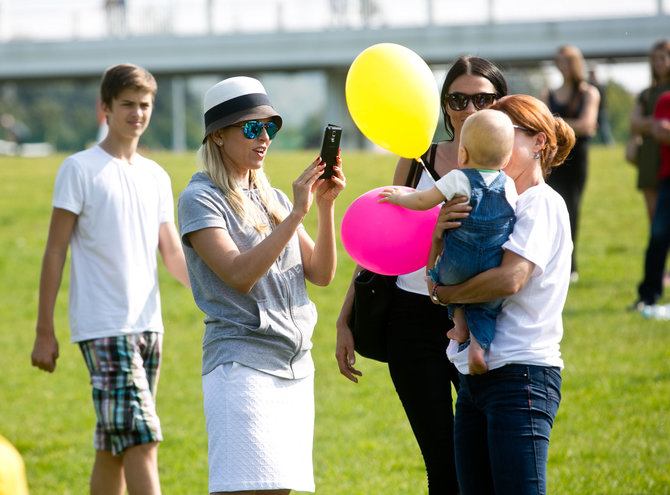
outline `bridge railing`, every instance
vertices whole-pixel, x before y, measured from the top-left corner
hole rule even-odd
[[[368,29],[517,22],[536,22],[559,20],[669,15],[670,7],[668,0],[599,0],[595,1],[565,0],[558,2],[539,2],[532,0],[472,0],[464,7],[451,0],[173,0],[72,0],[57,2],[50,0],[0,0],[0,42],[17,41],[44,41],[166,35],[188,36],[193,35],[292,31],[320,31],[332,29]]]

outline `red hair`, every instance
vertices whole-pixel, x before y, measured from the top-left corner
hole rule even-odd
[[[575,144],[575,135],[573,129],[560,117],[552,115],[546,104],[534,97],[527,95],[511,95],[502,98],[495,103],[490,108],[505,112],[515,124],[525,128],[532,134],[543,132],[546,137],[546,142],[540,153],[541,165],[545,179],[550,173],[552,168],[562,164]]]

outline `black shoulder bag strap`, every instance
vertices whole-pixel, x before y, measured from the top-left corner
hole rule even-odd
[[[440,178],[434,168],[437,144],[438,143],[433,143],[431,146],[421,158],[426,165],[426,167],[432,177],[436,182]],[[422,168],[420,164],[417,160],[413,160],[406,181],[406,187],[416,188],[420,181]]]

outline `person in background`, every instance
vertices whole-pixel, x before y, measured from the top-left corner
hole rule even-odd
[[[658,99],[661,94],[670,90],[670,40],[665,39],[657,42],[653,45],[650,53],[651,85],[640,93],[630,119],[630,133],[638,145],[636,153],[632,160],[638,169],[638,175],[637,188],[642,191],[650,226],[653,222],[659,191],[660,148],[658,142],[653,134],[653,114]],[[628,310],[640,310],[644,305],[637,301]],[[670,274],[666,272],[663,280],[664,286],[670,284]]]
[[[514,180],[519,195],[513,231],[503,246],[504,252],[500,266],[487,270],[460,284],[439,286],[434,289],[438,303],[468,304],[506,298],[496,322],[495,335],[488,353],[488,371],[480,375],[469,375],[467,353],[453,340],[446,352],[459,370],[461,384],[456,404],[454,431],[456,464],[461,495],[542,495],[547,493],[546,473],[550,434],[561,398],[561,370],[564,366],[560,349],[563,332],[562,314],[569,286],[572,246],[568,212],[563,198],[544,182],[544,178],[565,160],[575,142],[574,131],[562,118],[553,115],[542,101],[528,95],[512,95],[500,99],[492,108],[506,113],[515,125],[515,145],[505,173]],[[439,217],[434,234],[429,260],[439,253],[444,229],[466,214],[447,212]]]
[[[345,186],[339,154],[332,179],[320,179],[326,165],[318,157],[293,181],[293,203],[284,193],[271,187],[263,168],[269,146],[283,123],[259,80],[239,75],[222,81],[209,88],[204,97],[205,135],[197,157],[203,171],[194,174],[178,200],[178,217],[195,303],[206,314],[203,347],[202,377],[208,449],[210,493],[287,494],[292,490],[314,491],[312,453],[314,422],[314,366],[311,355],[311,338],[317,318],[316,309],[307,294],[306,281],[322,287],[331,283],[336,271],[336,254],[334,212],[335,200]],[[318,209],[316,242],[310,238],[302,223],[314,201]]]
[[[429,495],[458,494],[453,453],[453,423],[452,384],[458,389],[458,378],[456,370],[446,357],[445,350],[449,342],[445,332],[451,327],[447,308],[433,304],[424,279],[425,268],[412,273],[398,276],[387,329],[388,365],[391,377],[421,451],[426,466]],[[458,152],[462,126],[468,117],[479,110],[490,107],[497,99],[507,94],[507,83],[500,69],[488,60],[471,56],[462,56],[455,61],[447,74],[441,90],[440,102],[448,139],[432,145],[423,157],[429,171],[421,170],[416,190],[432,189],[436,180],[458,167]],[[354,340],[349,325],[353,304],[353,277],[337,320],[336,357],[340,372],[355,383],[362,374],[355,366]],[[404,185],[411,169],[412,160],[401,158],[396,167],[393,184]],[[354,277],[362,269],[358,265],[354,272]]]
[[[650,234],[645,256],[644,271],[644,277],[638,288],[638,299],[633,306],[636,310],[644,310],[646,306],[653,306],[662,298],[664,286],[664,273],[670,241],[670,90],[659,97],[656,105],[652,130],[654,137],[660,145],[660,152],[661,164],[659,172],[659,188],[655,211],[651,225]]]
[[[105,8],[107,25],[108,36],[113,37],[123,37],[127,34],[126,29],[127,14],[126,9],[126,0],[105,0],[104,4]]]
[[[582,198],[587,179],[589,138],[596,133],[600,96],[597,88],[587,82],[585,76],[584,59],[579,49],[573,46],[562,46],[557,51],[555,63],[563,78],[563,84],[558,88],[547,92],[542,98],[552,112],[560,116],[573,128],[577,140],[571,154],[560,168],[552,171],[546,182],[564,198],[570,215],[570,222],[573,242],[575,246],[572,255],[571,281],[575,283],[579,279],[577,259],[577,242]]]
[[[0,115],[0,128],[3,132],[5,140],[15,144],[15,153],[20,154],[22,149],[22,145],[27,142],[30,135],[30,131],[24,123],[18,120],[11,114],[8,113]]]
[[[161,494],[156,454],[162,433],[156,410],[155,397],[160,368],[163,334],[156,254],[160,253],[167,270],[186,287],[190,287],[184,256],[174,221],[174,205],[169,175],[156,163],[137,153],[138,141],[150,122],[157,86],[154,77],[143,68],[128,63],[110,67],[103,75],[100,91],[102,105],[110,131],[100,144],[66,158],[56,176],[51,222],[43,260],[39,291],[39,305],[32,365],[53,373],[59,353],[54,327],[54,309],[69,245],[72,247],[70,282],[69,315],[72,342],[78,343],[90,373],[93,401],[97,417],[94,439],[96,454],[90,484],[91,494],[123,495],[126,489],[132,494]]]
[[[652,223],[657,204],[659,181],[659,171],[661,162],[659,144],[653,134],[653,116],[657,101],[661,94],[670,90],[670,40],[661,40],[653,45],[649,57],[651,72],[651,85],[640,93],[630,119],[630,133],[641,137],[641,143],[636,156],[638,173],[637,186],[643,195],[650,225]]]

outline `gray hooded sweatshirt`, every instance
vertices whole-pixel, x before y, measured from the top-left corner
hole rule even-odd
[[[178,199],[178,221],[195,303],[205,314],[202,373],[207,374],[220,364],[234,362],[283,378],[302,378],[313,373],[314,367],[310,352],[312,346],[311,339],[317,316],[315,307],[307,293],[298,237],[296,233],[267,273],[261,277],[248,294],[240,293],[222,281],[197,254],[188,240],[187,234],[206,228],[223,228],[243,253],[262,241],[263,236],[250,225],[244,225],[234,212],[220,189],[202,171],[195,174]],[[286,195],[274,188],[277,199],[289,212],[292,206]],[[244,190],[253,201],[260,202],[254,190]]]

